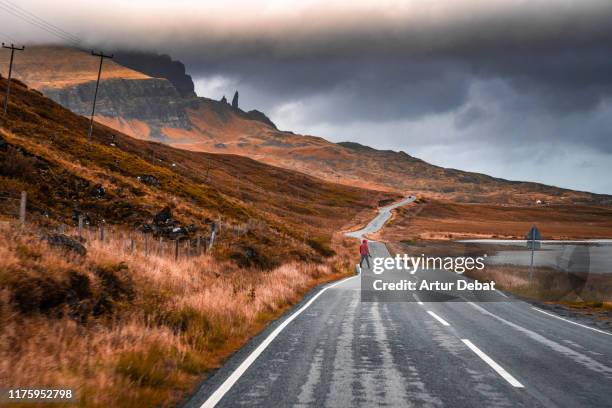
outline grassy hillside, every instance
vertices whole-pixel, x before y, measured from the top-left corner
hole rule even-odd
[[[37,89],[46,88],[61,88],[96,80],[98,71],[99,59],[82,50],[59,46],[27,46],[27,52],[19,52],[14,59],[13,75]],[[110,60],[106,59],[104,63],[104,78],[109,79],[113,78],[132,79],[145,79],[150,77],[142,73],[125,67]],[[0,74],[7,76],[10,52],[1,52],[0,57]]]
[[[66,223],[74,223],[75,214],[83,213],[94,226],[103,220],[107,223],[135,226],[149,222],[165,206],[171,206],[175,217],[185,225],[193,224],[206,233],[215,220],[232,228],[249,224],[252,232],[240,237],[221,235],[221,240],[231,240],[233,254],[219,254],[237,258],[248,248],[254,249],[258,256],[253,259],[262,266],[278,266],[282,260],[318,260],[325,252],[321,246],[328,246],[333,232],[340,228],[361,210],[374,207],[385,194],[327,183],[300,173],[273,167],[240,156],[205,154],[176,149],[163,144],[136,140],[97,124],[93,140],[86,141],[88,121],[17,83],[12,95],[9,116],[0,118],[0,136],[4,142],[1,152],[0,194],[14,194],[27,190],[32,210],[30,215],[41,222],[52,224],[62,220]],[[10,201],[0,201],[0,212],[9,210]],[[94,191],[101,185],[104,189],[104,197],[96,197]],[[266,250],[271,246],[275,251]]]
[[[354,242],[343,241],[335,231],[372,213],[379,200],[389,200],[393,195],[333,184],[239,156],[206,154],[174,149],[166,145],[134,139],[97,124],[92,142],[86,139],[88,122],[18,82],[14,84],[8,116],[0,115],[0,384],[22,387],[72,388],[77,394],[77,406],[92,407],[176,406],[190,393],[203,377],[266,325],[298,301],[312,286],[353,273]],[[167,250],[144,250],[141,232],[165,206],[170,208],[177,223],[189,227],[185,239],[192,242],[196,235],[210,236],[212,222],[221,227],[213,251],[177,260]],[[15,224],[16,201],[11,199],[24,190],[28,195],[28,221],[25,227]],[[83,244],[83,252],[56,243],[60,226],[74,245]],[[75,225],[80,214],[91,224],[80,239],[76,236]],[[105,224],[106,240],[99,240],[96,228]],[[136,246],[126,245],[126,237],[138,236]],[[0,89],[5,89],[6,81],[0,78]]]
[[[259,111],[246,112],[219,101],[191,96],[181,96],[168,80],[151,78],[116,64],[110,64],[104,71],[99,96],[98,121],[140,139],[155,140],[186,150],[234,154],[253,158],[262,162],[294,170],[336,183],[371,189],[407,193],[420,193],[457,202],[534,205],[537,200],[560,204],[611,204],[612,197],[558,188],[535,183],[505,180],[480,174],[435,166],[402,152],[382,151],[355,143],[332,143],[322,138],[280,131]],[[57,48],[36,47],[19,55],[16,77],[34,81],[37,88],[76,112],[85,114],[89,112],[93,90],[92,79],[98,71],[86,64],[94,64],[96,60],[82,51]],[[56,78],[52,72],[65,72],[78,80],[67,81],[63,78]],[[53,71],[49,69],[47,60],[60,61]],[[54,54],[57,58],[44,58]],[[79,72],[73,75],[76,66]],[[33,63],[38,59],[40,64]]]

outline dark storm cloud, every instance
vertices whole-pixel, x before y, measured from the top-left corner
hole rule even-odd
[[[325,96],[318,111],[319,120],[350,121],[356,118],[378,122],[400,118],[413,117],[434,112],[445,112],[463,103],[469,82],[467,67],[460,67],[451,61],[435,60],[412,60],[395,58],[386,60],[364,59],[275,61],[263,60],[236,61],[215,69],[201,71],[197,76],[224,75],[237,78],[239,82],[255,89],[259,95],[264,95],[265,103],[273,104],[283,101],[320,96]]]
[[[350,139],[383,148],[403,149],[436,163],[487,172],[511,178],[523,178],[612,193],[612,184],[603,182],[596,174],[612,172],[612,2],[608,0],[533,0],[526,2],[495,0],[442,0],[387,2],[372,1],[334,2],[327,1],[265,4],[231,1],[223,8],[186,0],[162,7],[158,1],[108,2],[100,5],[71,3],[71,14],[55,14],[61,25],[98,46],[166,52],[185,62],[197,84],[215,99],[239,89],[242,107],[261,109],[286,129],[328,137],[333,140]],[[100,16],[95,25],[79,17],[93,14]],[[542,171],[537,166],[545,164],[557,170]],[[43,4],[32,0],[23,0],[24,5]]]
[[[270,114],[282,127],[339,140],[348,139],[383,148],[402,149],[437,164],[485,172],[509,178],[535,180],[558,185],[610,193],[612,186],[596,175],[612,170],[612,67],[612,29],[612,15],[606,10],[588,22],[582,21],[574,31],[571,24],[553,19],[541,33],[527,23],[524,32],[516,20],[490,22],[460,30],[456,29],[441,33],[442,40],[431,39],[432,47],[425,46],[427,34],[421,34],[418,47],[407,37],[376,39],[380,47],[373,46],[374,40],[359,41],[359,35],[338,55],[332,55],[324,43],[318,48],[310,41],[293,55],[276,55],[270,48],[262,47],[257,53],[252,46],[248,57],[209,58],[204,53],[197,56],[186,53],[196,77],[219,75],[232,78],[248,107],[262,109]],[[436,116],[448,116],[448,120],[424,125],[419,123]],[[294,110],[285,111],[282,105],[292,101],[297,104]],[[592,161],[598,163],[589,169],[582,164]]]
[[[379,106],[372,120],[384,120],[454,109],[462,104],[469,84],[475,79],[499,78],[507,81],[520,93],[531,94],[540,107],[564,113],[591,109],[612,92],[612,46],[605,48],[564,49],[556,53],[538,53],[533,50],[516,51],[512,54],[494,53],[475,56],[399,56],[314,59],[303,58],[287,59],[236,58],[210,61],[203,59],[194,60],[189,66],[194,76],[225,75],[256,87],[263,94],[274,95],[275,99],[300,98],[321,93],[342,93],[354,103],[355,114],[368,115],[368,105]],[[343,104],[339,104],[338,120],[344,119]]]
[[[85,41],[110,48],[143,49],[169,53],[186,62],[193,77],[222,75],[257,91],[259,101],[267,106],[289,99],[302,99],[328,93],[336,99],[336,120],[350,120],[351,111],[343,111],[345,98],[354,101],[353,114],[379,121],[454,110],[464,104],[467,90],[474,79],[503,78],[519,92],[530,93],[541,107],[562,113],[591,109],[610,93],[612,74],[612,2],[608,0],[535,0],[524,2],[496,0],[362,1],[297,1],[288,6],[278,2],[244,2],[229,0],[224,7],[206,2],[180,0],[170,5],[156,1],[135,1],[128,3],[110,0],[104,5],[61,0],[53,6],[34,0],[23,0],[23,6],[56,22]],[[1,31],[9,31],[19,20],[11,17]],[[99,16],[93,23],[85,17],[92,14]],[[31,32],[45,34],[30,27]],[[71,13],[58,13],[63,8]]]
[[[302,15],[305,22],[291,33],[281,27],[273,32],[286,34],[280,37],[259,35],[221,39],[208,49],[206,39],[201,47],[185,46],[181,53],[195,76],[221,75],[231,77],[239,84],[253,89],[258,94],[257,102],[267,109],[281,101],[307,99],[326,94],[328,101],[319,101],[320,109],[312,109],[318,120],[342,122],[358,119],[382,122],[450,111],[460,108],[466,101],[467,91],[474,80],[501,79],[508,82],[518,93],[528,95],[534,109],[561,115],[593,109],[612,92],[612,17],[612,3],[608,1],[574,2],[534,2],[534,7],[502,7],[498,10],[478,9],[478,2],[471,2],[472,8],[433,21],[426,19],[392,19],[383,17],[374,9],[366,20],[354,15],[349,17],[362,24],[342,25],[335,30],[315,20],[311,24],[308,11]]]

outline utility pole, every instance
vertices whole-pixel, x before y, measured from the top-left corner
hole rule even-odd
[[[92,50],[90,55],[100,57],[100,61],[99,68],[93,101],[92,110],[88,135],[88,139],[91,140],[92,135],[93,131],[94,120],[95,108],[96,103],[99,84],[101,76],[103,61],[106,58],[112,59],[114,55],[106,55],[102,52],[96,53]]]
[[[7,47],[3,41],[2,46],[3,48],[11,50],[9,69],[6,93],[4,103],[4,113],[6,116],[8,109],[8,102],[9,98],[11,81],[12,73],[12,69],[14,57],[14,51],[22,51],[26,48],[24,46],[20,47],[16,47],[12,44]]]

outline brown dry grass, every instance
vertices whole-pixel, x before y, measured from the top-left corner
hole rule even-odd
[[[312,286],[353,273],[347,252],[353,250],[353,243],[335,238],[334,247],[338,254],[324,264],[290,263],[266,272],[257,269],[247,270],[203,256],[179,260],[153,255],[145,257],[142,251],[130,252],[121,238],[105,242],[89,241],[86,259],[51,249],[34,234],[0,224],[0,383],[6,386],[39,386],[70,387],[77,391],[79,407],[120,407],[173,406],[190,391],[206,371],[219,366],[223,359],[243,344],[268,322],[296,303]]]
[[[60,88],[97,80],[99,59],[79,49],[55,46],[28,46],[25,52],[18,53],[14,58],[13,77],[29,84],[37,89],[50,88]],[[111,60],[104,61],[103,79],[119,78],[128,79],[148,79],[148,76],[120,65]],[[10,53],[2,52],[0,56],[0,73],[5,76],[7,75]]]
[[[353,272],[347,253],[356,249],[333,232],[343,228],[355,215],[371,213],[379,199],[393,199],[393,195],[326,183],[302,174],[273,167],[242,157],[189,152],[154,143],[133,139],[97,124],[92,141],[86,141],[87,121],[16,82],[8,115],[0,116],[0,194],[12,197],[24,189],[28,195],[28,231],[20,231],[0,222],[0,384],[15,386],[69,386],[77,389],[81,407],[131,407],[176,405],[200,378],[269,322],[298,301],[313,286]],[[168,204],[182,225],[197,224],[198,233],[208,237],[213,220],[220,228],[212,254],[173,262],[170,247],[161,255],[143,256],[141,245],[131,254],[120,235],[111,234],[107,244],[89,240],[87,257],[82,259],[52,250],[40,241],[38,234],[68,223],[74,225],[74,209],[89,215],[93,228],[104,223],[109,230],[133,231],[139,224],[151,222],[153,215]],[[0,218],[14,221],[17,200],[0,199]],[[141,184],[136,177],[144,174],[156,176],[159,186]],[[106,189],[104,197],[91,197],[90,190],[97,184]]]
[[[533,224],[538,225],[544,239],[587,239],[612,237],[612,206],[555,205],[539,206],[505,206],[489,204],[464,204],[426,198],[419,203],[395,210],[392,220],[387,224],[382,232],[382,239],[389,241],[414,240],[441,240],[471,238],[523,239]]]
[[[532,207],[461,204],[431,199],[421,200],[416,204],[396,210],[392,219],[376,237],[390,243],[390,250],[394,253],[425,254],[429,256],[476,256],[501,250],[512,250],[512,246],[453,242],[462,238],[523,238],[534,221],[538,225],[545,239],[557,239],[604,238],[612,236],[612,209],[608,207],[564,206],[552,206]],[[612,305],[612,274],[589,274],[583,291],[578,294],[573,292],[571,278],[565,273],[543,268],[535,268],[534,280],[529,282],[529,267],[489,265],[482,271],[473,271],[465,274],[480,280],[495,280],[498,288],[532,300],[547,302],[597,312],[607,319]]]
[[[482,271],[472,271],[466,272],[466,276],[483,281],[495,281],[498,289],[517,295],[522,298],[554,305],[560,305],[571,310],[576,313],[584,315],[594,319],[612,324],[612,274],[590,274],[584,277],[584,287],[576,293],[575,288],[576,277],[569,277],[564,273],[546,268],[533,268],[533,278],[529,280],[529,268],[513,266],[500,265],[498,266],[488,266]]]
[[[505,265],[488,265],[485,269],[466,272],[466,276],[483,281],[492,280],[496,282],[496,288],[530,299],[547,302],[581,305],[598,305],[602,307],[612,301],[612,274],[591,274],[583,276],[585,286],[578,285],[581,289],[576,293],[575,289],[576,285],[566,273],[547,268],[533,268],[533,278],[529,280],[529,267],[525,267]]]

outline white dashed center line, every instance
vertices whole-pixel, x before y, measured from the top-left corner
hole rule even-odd
[[[428,310],[427,313],[431,315],[433,317],[443,325],[446,326],[450,326],[450,324],[440,317],[433,312]]]
[[[515,388],[524,388],[524,386],[503,368],[483,352],[468,339],[461,339],[464,344],[465,344],[476,354],[492,368],[503,378]]]

